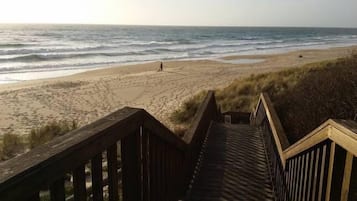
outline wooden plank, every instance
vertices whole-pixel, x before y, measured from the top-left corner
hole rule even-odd
[[[117,153],[117,144],[115,143],[107,149],[107,153],[108,171],[108,187],[109,197],[109,201],[117,201],[119,200],[119,196],[118,187],[119,189],[118,182],[118,176],[117,172],[118,168]]]
[[[315,159],[315,150],[312,150],[311,152],[310,163],[308,179],[307,192],[306,199],[304,200],[309,201],[311,200],[310,194],[311,196],[311,189],[312,191],[311,187],[313,183],[314,177],[313,173],[315,168],[314,169],[314,164],[316,164]]]
[[[346,151],[340,146],[336,143],[335,148],[333,167],[333,169],[331,181],[330,196],[329,200],[332,201],[340,201],[341,195],[341,194],[344,172],[346,157]]]
[[[296,186],[296,180],[295,182],[297,171],[297,158],[292,158],[291,160],[293,161],[292,174],[292,179],[290,183],[291,183],[290,190],[290,199],[293,199],[294,195],[294,190]]]
[[[157,165],[158,161],[157,154],[158,156],[157,146],[158,146],[156,142],[157,141],[156,136],[152,135],[151,135],[149,141],[149,147],[150,167],[150,192],[151,190],[150,196],[150,200],[155,201],[153,200],[158,200],[157,196],[160,192],[157,181],[158,177],[157,172]]]
[[[73,187],[74,201],[85,201],[87,200],[86,189],[86,180],[85,169],[85,165],[82,165],[78,167],[73,171]]]
[[[302,190],[304,186],[303,185],[304,176],[305,170],[305,160],[306,156],[304,153],[301,157],[301,162],[300,173],[299,186],[298,199],[296,200],[300,201],[302,198]]]
[[[322,159],[321,158],[322,152],[320,147],[317,147],[316,158],[314,166],[315,166],[314,170],[313,187],[312,191],[311,200],[314,201],[317,199],[318,194],[318,190],[319,172],[321,167],[321,163]]]
[[[183,139],[188,144],[192,144],[194,139],[198,137],[198,138],[202,138],[201,134],[206,134],[207,131],[211,120],[215,120],[217,115],[217,107],[213,91],[209,91],[205,98],[203,102],[199,107],[188,130],[187,130],[185,135]]]
[[[330,152],[329,165],[328,170],[328,174],[326,188],[326,195],[325,199],[326,201],[330,201],[331,184],[332,180],[333,171],[334,167],[335,153],[335,149],[336,143],[334,142],[331,143]]]
[[[29,201],[40,201],[40,196],[39,192],[34,193],[29,199],[26,200]]]
[[[301,156],[298,156],[297,166],[296,173],[296,180],[295,178],[296,185],[294,191],[294,195],[293,200],[297,200],[299,195],[298,193],[299,193],[300,182],[298,181],[300,181],[301,167]]]
[[[284,151],[284,155],[285,159],[292,157],[316,145],[325,140],[330,139],[345,149],[354,154],[355,158],[357,155],[357,124],[350,121],[346,121],[338,120],[340,121],[330,119],[325,122],[317,128],[315,129],[303,138],[297,142],[292,145]],[[350,122],[352,123],[344,124],[338,123],[336,122]]]
[[[318,192],[318,196],[317,200],[320,201],[322,200],[322,197],[324,189],[323,190],[324,184],[324,176],[326,160],[327,145],[323,145],[322,154],[322,159],[320,173],[319,188]]]
[[[56,181],[52,184],[50,186],[50,195],[51,201],[65,201],[65,182],[64,178],[63,178]]]
[[[330,136],[330,139],[337,143],[338,145],[342,147],[349,152],[351,152],[356,158],[357,156],[357,138],[354,136],[357,136],[357,134],[352,135],[347,131],[346,130],[340,131],[342,130],[336,128],[332,128]]]
[[[158,201],[164,200],[164,195],[163,191],[164,187],[164,177],[165,179],[164,171],[163,167],[164,155],[163,143],[158,138],[158,144],[157,142],[158,148],[158,173],[157,171],[158,179],[158,187],[160,190],[160,194],[158,196]]]
[[[347,152],[346,156],[344,172],[343,179],[342,187],[341,192],[341,196],[340,200],[342,201],[346,201],[348,200],[348,196],[350,187],[351,176],[353,161],[353,154],[349,152]]]
[[[143,129],[142,132],[142,174],[143,197],[142,201],[146,201],[150,200],[150,178],[149,152],[149,133],[145,130],[147,129]]]
[[[92,181],[92,188],[93,200],[98,201],[103,201],[103,178],[102,157],[102,153],[98,153],[91,161],[91,165]]]
[[[0,196],[0,201],[9,201],[25,199],[33,193],[40,190],[43,185],[49,185],[58,179],[64,176],[66,172],[70,172],[76,167],[89,160],[107,148],[109,144],[122,138],[134,131],[138,126],[142,124],[143,118],[142,110],[129,108],[125,108],[117,111],[95,122],[57,138],[50,142],[40,146],[34,149],[29,152],[18,157],[0,164]],[[113,134],[110,134],[117,130],[124,131]]]
[[[348,200],[353,201],[357,200],[357,179],[354,178],[357,178],[357,157],[354,157],[353,160],[351,175],[351,178],[349,190]]]
[[[266,115],[269,121],[272,132],[278,152],[284,167],[285,167],[285,162],[286,158],[284,156],[283,151],[289,147],[290,145],[284,130],[279,119],[277,114],[269,97],[266,93],[262,93],[261,97],[266,113]]]
[[[305,201],[306,193],[308,178],[309,164],[310,152],[308,152],[307,154],[306,152],[305,165],[304,170],[305,170],[303,182],[303,186],[302,184],[303,188],[301,198],[302,201]]]
[[[140,145],[136,142],[139,137],[139,130],[133,134],[128,136],[121,141],[121,152],[122,168],[123,172],[122,176],[123,190],[122,188],[123,194],[123,200],[125,201],[140,200],[141,195],[140,192],[141,191],[140,186],[140,181],[139,158],[139,154],[138,150]]]
[[[146,129],[152,134],[158,136],[162,140],[170,144],[170,146],[174,147],[180,150],[185,151],[187,148],[187,144],[177,135],[173,133],[159,121],[156,119],[151,115],[145,111],[144,110],[144,115],[145,117],[143,126]]]
[[[288,159],[295,156],[304,151],[328,139],[328,135],[330,130],[329,126],[327,124],[323,124],[323,125],[311,132],[311,133],[292,145],[284,151],[284,155],[285,159]]]

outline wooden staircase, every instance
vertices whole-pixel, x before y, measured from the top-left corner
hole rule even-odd
[[[208,200],[275,200],[271,177],[268,164],[268,160],[264,142],[263,134],[259,128],[248,124],[228,124],[212,122],[205,141],[198,164],[197,171],[192,182],[192,186],[188,193],[187,200],[197,201]]]
[[[255,112],[251,114],[229,112],[222,115],[216,104],[214,93],[210,91],[198,110],[190,127],[183,138],[179,138],[143,109],[124,108],[83,127],[40,146],[23,155],[0,164],[0,201],[38,201],[42,200],[65,201],[72,199],[76,201],[105,201],[137,201],[218,200],[237,200],[318,201],[357,201],[357,122],[348,120],[329,120],[297,142],[291,145],[288,141],[283,128],[267,94],[262,94],[256,108]],[[224,120],[236,124],[223,123]]]

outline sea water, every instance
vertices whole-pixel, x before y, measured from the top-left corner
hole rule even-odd
[[[163,26],[131,26],[109,25],[21,25],[0,25],[0,83],[5,83],[67,75],[97,68],[102,68],[118,64],[125,64],[155,61],[191,59],[200,59],[204,58],[213,59],[228,55],[259,54],[276,53],[301,49],[338,47],[342,46],[357,45],[357,29],[339,28],[292,28],[270,27],[185,27]]]

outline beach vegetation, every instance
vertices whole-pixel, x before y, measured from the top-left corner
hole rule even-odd
[[[17,155],[18,154],[23,152],[25,148],[25,144],[23,139],[19,136],[11,133],[10,131],[9,133],[5,133],[2,138],[0,145],[0,161],[5,160],[7,160]]]
[[[20,136],[12,132],[7,132],[9,133],[4,134],[0,140],[0,161],[7,160],[25,152],[27,150],[32,149],[53,139],[58,136],[61,136],[79,127],[78,121],[75,120],[69,121],[62,120],[64,121],[52,121],[42,126],[38,127],[32,129],[28,135]]]
[[[37,128],[33,128],[30,132],[29,139],[29,146],[31,149],[37,146],[45,143],[53,139],[58,136],[61,136],[77,128],[78,128],[78,122],[74,120],[72,121],[68,121],[62,120],[64,121],[52,121],[48,123],[47,124]]]
[[[231,111],[252,112],[258,101],[260,92],[267,92],[272,100],[275,107],[290,141],[294,142],[301,138],[325,121],[330,118],[347,119],[357,119],[357,54],[352,54],[351,56],[335,60],[314,63],[303,66],[280,71],[260,74],[254,74],[247,78],[234,80],[230,85],[222,89],[215,90],[217,102],[221,107],[222,112]],[[200,93],[186,100],[179,109],[173,112],[170,119],[174,123],[189,124],[203,99],[204,95]]]

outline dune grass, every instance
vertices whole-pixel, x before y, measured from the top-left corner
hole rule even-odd
[[[250,112],[254,110],[261,92],[267,92],[270,96],[291,142],[295,142],[329,118],[354,119],[357,114],[357,54],[353,54],[349,57],[335,60],[309,64],[302,67],[275,72],[253,75],[247,78],[233,81],[230,85],[222,89],[216,90],[216,96],[217,102],[221,107],[222,112],[229,111],[233,111]],[[170,119],[173,123],[180,124],[189,124],[204,96],[204,92],[199,93],[183,103],[182,107],[173,112]]]
[[[17,135],[11,133],[7,133],[3,135],[0,145],[0,161],[9,159],[15,156],[19,153],[23,152],[25,149],[25,144],[24,139]]]
[[[72,130],[76,129],[78,126],[78,122],[76,121],[52,121],[41,127],[32,129],[29,136],[29,144],[30,148],[33,148],[49,141],[58,136],[64,135],[65,134]]]
[[[58,136],[64,135],[70,131],[76,129],[78,126],[78,122],[74,120],[72,121],[52,121],[42,126],[35,128],[31,130],[28,136],[24,137],[20,137],[19,135],[12,133],[8,133],[4,134],[2,140],[0,140],[0,161],[7,160],[17,155],[22,153],[28,149],[32,149],[53,139]]]

